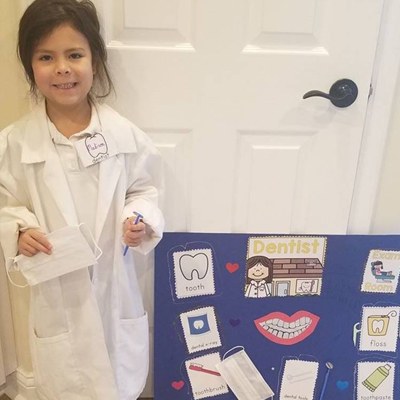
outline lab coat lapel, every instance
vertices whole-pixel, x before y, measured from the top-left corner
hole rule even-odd
[[[122,169],[122,163],[118,155],[109,158],[101,162],[99,168],[99,186],[98,191],[96,228],[95,233],[95,239],[98,241],[102,232],[109,209],[113,200],[114,194],[117,189],[117,185]]]
[[[41,184],[46,185],[58,208],[64,218],[67,225],[77,225],[78,221],[73,199],[66,178],[62,165],[53,142],[50,136],[46,120],[46,114],[44,104],[41,110],[38,110],[37,116],[29,120],[26,132],[25,142],[22,154],[21,162],[27,165],[27,176],[32,186],[36,183],[35,176],[37,176],[36,170],[40,167],[41,163],[44,162],[43,169],[43,181]],[[36,188],[32,188],[34,192],[41,189]]]
[[[116,191],[120,190],[127,191],[126,186],[118,185],[125,164],[124,153],[136,153],[137,149],[132,133],[126,123],[116,112],[106,105],[102,104],[95,104],[99,120],[101,132],[112,150],[113,155],[99,164],[99,179],[95,236],[96,240],[99,241],[102,232],[105,224],[107,215],[109,211],[115,195]],[[118,197],[126,194],[118,193]]]

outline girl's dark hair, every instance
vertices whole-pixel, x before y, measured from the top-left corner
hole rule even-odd
[[[88,41],[92,55],[92,62],[96,72],[94,76],[93,86],[89,95],[99,98],[103,98],[109,95],[113,89],[113,85],[107,65],[107,53],[105,44],[100,32],[100,25],[94,4],[89,0],[35,0],[32,4],[28,6],[20,21],[19,27],[17,52],[25,71],[26,77],[30,86],[30,90],[33,95],[37,96],[37,91],[32,66],[32,60],[34,51],[39,42],[48,35],[56,28],[63,24],[69,24],[78,31],[85,36]]]

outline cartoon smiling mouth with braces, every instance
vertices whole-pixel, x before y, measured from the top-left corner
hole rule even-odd
[[[268,339],[273,342],[284,345],[292,345],[301,342],[313,333],[319,321],[319,317],[307,311],[301,310],[289,316],[281,312],[273,312],[259,318],[254,321],[256,327],[261,334]]]

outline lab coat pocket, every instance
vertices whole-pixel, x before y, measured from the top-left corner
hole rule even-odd
[[[118,344],[118,348],[119,364],[117,376],[118,384],[121,395],[121,399],[136,399],[144,389],[148,372],[149,360],[149,346],[148,319],[147,312],[143,316],[135,319],[120,319],[120,332]]]
[[[50,399],[65,400],[74,400],[88,398],[81,396],[85,390],[80,375],[77,362],[72,349],[71,337],[71,333],[67,332],[56,336],[44,338],[40,338],[34,334],[34,356],[33,360],[35,377],[37,390],[42,393]]]

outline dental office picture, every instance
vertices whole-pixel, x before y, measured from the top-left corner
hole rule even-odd
[[[39,33],[31,54],[20,48],[20,55],[28,54],[23,66],[16,53],[20,20],[33,0],[2,0],[0,7],[1,73],[4,78],[0,98],[0,349],[0,393],[17,400],[71,398],[110,399],[153,398],[152,336],[154,331],[154,268],[166,267],[154,264],[153,251],[164,232],[203,232],[269,234],[308,234],[399,233],[400,222],[398,173],[400,166],[398,154],[400,121],[400,3],[392,1],[368,0],[252,1],[160,1],[92,0],[100,23],[82,27],[78,23],[58,22]],[[44,267],[39,278],[21,274],[35,265],[30,240],[38,241],[47,251],[35,250],[42,258],[51,252],[51,240],[62,244],[67,236],[76,246],[58,255],[53,244],[53,265],[61,265],[66,274],[54,277]],[[297,282],[290,288],[299,295],[315,295],[321,289],[318,276]],[[126,376],[122,367],[132,355],[131,337],[143,337],[139,363],[132,363]],[[260,281],[267,297],[273,295],[273,269]],[[67,61],[52,81],[48,67],[58,56]],[[57,373],[58,379],[49,379],[59,356],[69,361]],[[73,0],[36,0],[43,9],[51,3],[87,3]],[[30,229],[40,230],[20,248],[19,239]],[[102,99],[106,73],[112,81],[109,95]],[[105,47],[90,34],[86,30],[92,28],[101,35]],[[37,13],[34,22],[45,21],[52,13]],[[88,378],[81,388],[80,368]],[[191,278],[182,271],[182,285]],[[68,259],[77,259],[72,272]],[[249,300],[249,304],[269,299]]]

